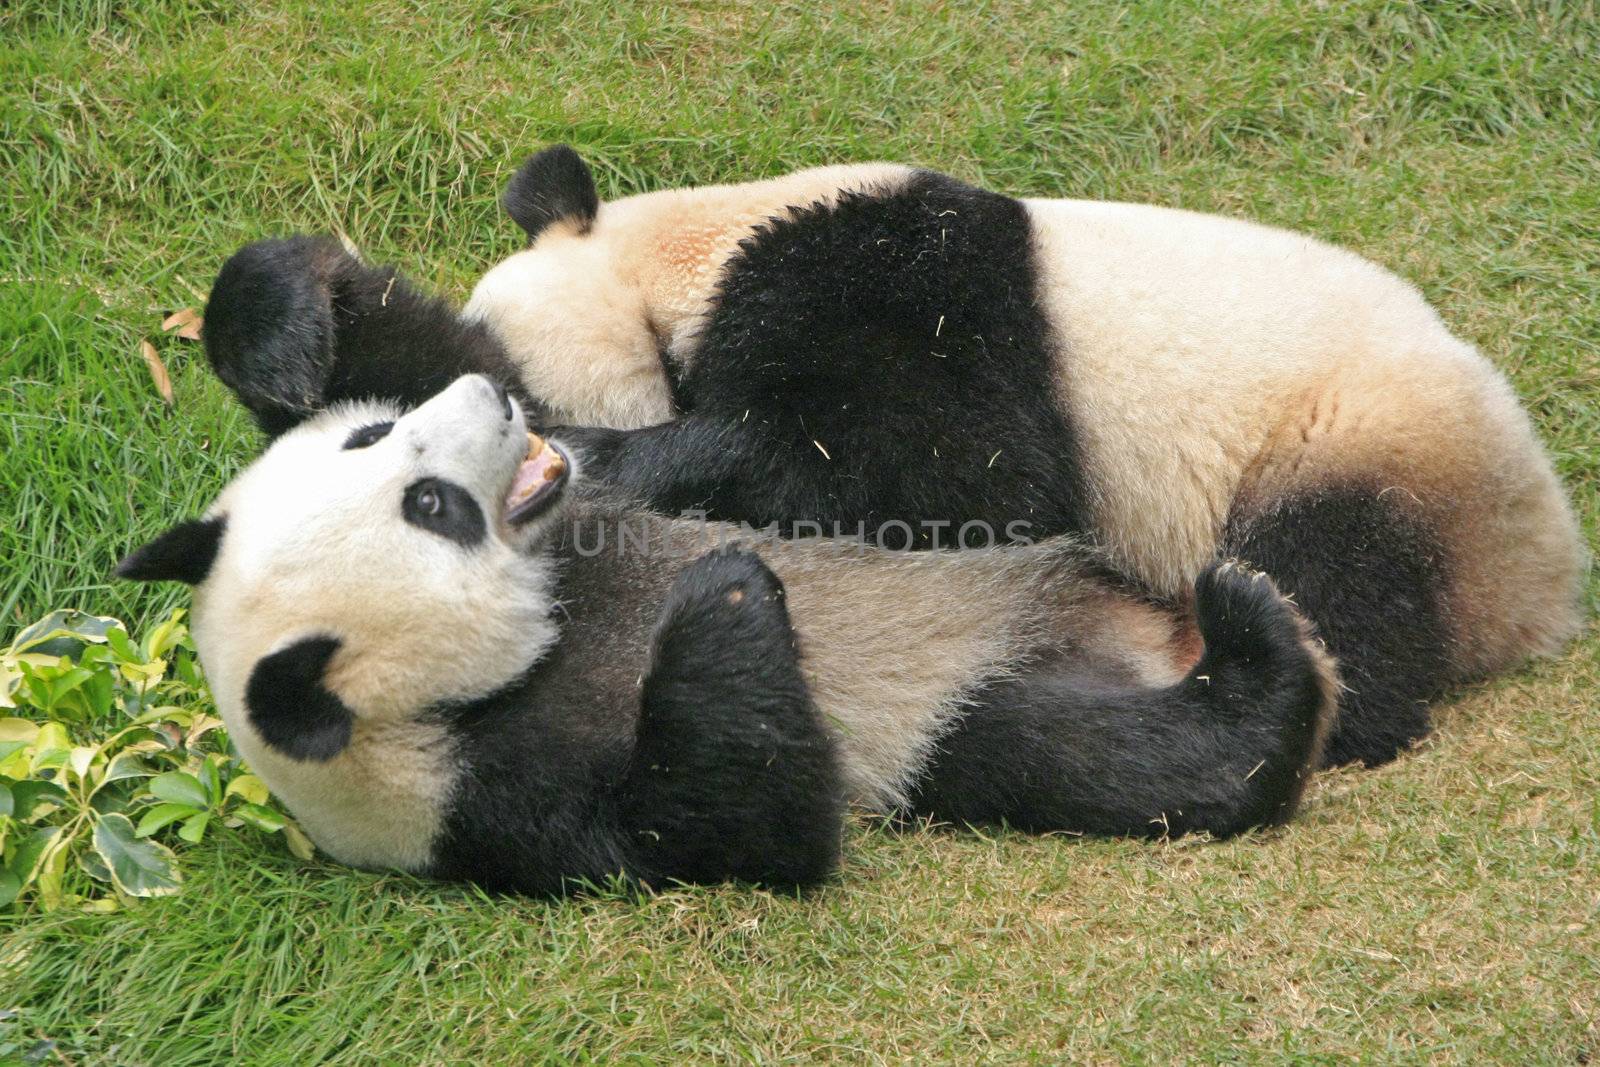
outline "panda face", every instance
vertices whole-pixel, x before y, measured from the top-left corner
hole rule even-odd
[[[226,524],[214,564],[195,594],[194,627],[198,647],[226,719],[247,750],[252,743],[302,758],[328,758],[342,747],[342,736],[296,749],[293,732],[275,737],[271,709],[260,706],[288,684],[261,682],[264,662],[291,649],[321,648],[316,683],[348,710],[355,725],[406,722],[442,703],[475,698],[502,687],[527,670],[554,642],[552,569],[540,547],[559,521],[569,472],[560,449],[529,435],[517,403],[482,376],[467,376],[409,414],[379,403],[333,408],[281,438],[225,491],[211,512]]]
[[[470,374],[408,414],[392,404],[362,403],[331,408],[281,437],[222,493],[205,519],[184,521],[119,563],[118,574],[141,580],[180,580],[196,585],[191,629],[215,699],[234,743],[322,848],[347,864],[426,870],[459,776],[454,737],[436,710],[505,688],[537,663],[556,642],[553,564],[544,546],[563,518],[565,489],[574,477],[560,448],[528,433],[520,406],[488,378]]]

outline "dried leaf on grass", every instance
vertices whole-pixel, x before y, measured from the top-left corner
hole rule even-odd
[[[171,314],[160,324],[163,332],[176,332],[176,336],[190,341],[200,341],[203,322],[203,318],[198,310],[192,307],[187,307]]]
[[[168,407],[174,406],[174,395],[170,377],[154,345],[147,338],[140,341],[140,352],[145,362],[157,390]]]

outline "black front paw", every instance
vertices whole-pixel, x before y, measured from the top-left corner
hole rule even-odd
[[[326,404],[325,390],[334,365],[334,294],[341,275],[367,269],[333,238],[302,236],[256,242],[235,253],[224,265],[213,286],[205,314],[204,341],[209,360],[219,377],[241,400],[269,434],[281,433]]]
[[[808,692],[800,672],[797,643],[788,614],[782,583],[756,554],[729,545],[701,556],[682,571],[669,591],[655,635],[653,665],[649,683],[659,691],[680,693],[687,698],[716,691],[741,706],[771,706],[779,715],[810,720]]]
[[[662,637],[670,636],[673,630],[716,632],[728,638],[735,635],[753,647],[771,645],[784,650],[792,650],[793,640],[782,583],[756,553],[729,544],[703,555],[683,570],[670,590],[663,611]]]

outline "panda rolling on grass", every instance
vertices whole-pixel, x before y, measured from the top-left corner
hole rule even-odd
[[[1153,596],[1180,601],[1214,559],[1237,557],[1269,573],[1314,624],[1339,662],[1343,695],[1326,762],[1384,763],[1429,730],[1427,702],[1451,686],[1557,650],[1576,631],[1583,548],[1559,483],[1508,383],[1473,348],[1454,338],[1411,286],[1371,263],[1306,237],[1239,221],[1149,206],[1002,197],[925,170],[882,164],[829,167],[746,184],[648,193],[601,205],[587,166],[561,146],[536,154],[513,177],[503,201],[531,243],[486,273],[461,313],[323,239],[301,237],[247,246],[222,269],[206,317],[206,345],[213,364],[269,433],[280,433],[338,400],[376,396],[416,405],[461,373],[482,372],[507,384],[543,425],[583,424],[562,437],[584,454],[589,475],[666,514],[703,507],[712,518],[876,530],[889,520],[1006,530],[1023,521],[1031,537],[1074,533],[1103,548],[1115,569]]]
[[[1178,614],[1112,575],[1099,554],[1068,539],[963,551],[905,552],[815,539],[705,550],[731,528],[630,510],[584,477],[582,454],[528,433],[522,406],[488,378],[469,374],[411,410],[391,402],[340,402],[283,434],[221,494],[205,517],[181,523],[121,562],[123,577],[194,584],[193,635],[221,713],[239,749],[324,850],[343,862],[473,881],[493,889],[552,894],[618,874],[649,884],[739,879],[783,886],[817,883],[837,865],[843,805],[957,821],[1117,835],[1230,834],[1288,819],[1319,757],[1336,705],[1333,664],[1268,578],[1231,563],[1206,569],[1195,589],[1201,656]]]

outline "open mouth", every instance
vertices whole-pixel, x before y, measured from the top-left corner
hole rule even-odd
[[[530,431],[527,436],[529,446],[527,455],[516,471],[506,497],[504,518],[507,524],[514,526],[532,519],[541,512],[558,497],[566,481],[570,466],[568,459],[556,446]]]

